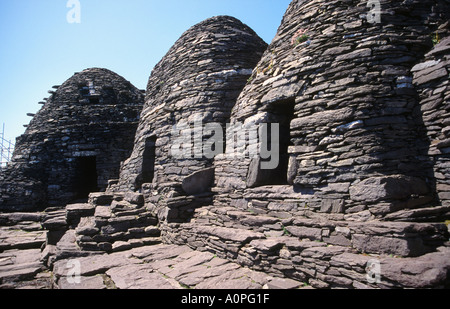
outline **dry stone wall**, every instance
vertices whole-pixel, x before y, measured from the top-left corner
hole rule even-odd
[[[198,195],[206,192],[206,197],[200,197],[200,202],[210,201],[209,188],[213,185],[214,175],[212,158],[207,159],[202,152],[203,142],[211,136],[205,129],[206,124],[216,123],[224,127],[228,120],[235,101],[267,46],[250,28],[234,18],[226,16],[218,16],[199,23],[184,33],[158,65],[154,69],[149,80],[145,107],[142,113],[139,127],[136,134],[135,145],[132,155],[122,166],[119,183],[111,185],[111,190],[141,190],[143,184],[152,184],[152,189],[161,193],[152,200],[156,203],[166,198],[160,194],[166,193],[169,199],[176,198],[170,202],[178,207],[192,203],[186,196]],[[201,129],[199,142],[195,143],[193,130],[188,136],[192,136],[185,145],[187,149],[180,158],[174,155],[172,146],[177,143],[176,135],[191,130],[196,124]],[[171,216],[178,217],[177,213],[173,212]],[[182,132],[181,124],[186,125]]]
[[[421,287],[443,287],[448,285],[448,229],[444,222],[450,215],[445,199],[447,187],[446,148],[446,87],[448,79],[445,58],[448,53],[445,40],[433,48],[436,29],[445,38],[449,8],[449,1],[381,1],[381,23],[370,23],[368,1],[293,1],[287,11],[276,36],[254,71],[233,109],[230,122],[246,128],[265,123],[280,123],[280,166],[274,170],[262,170],[262,157],[236,157],[236,149],[231,148],[215,159],[214,205],[197,208],[188,223],[160,221],[164,243],[186,244],[200,251],[212,251],[221,257],[239,261],[241,265],[307,283],[316,288]],[[372,258],[382,265],[382,281],[374,284],[367,281],[367,266]],[[247,138],[245,145],[238,145],[238,152],[249,153],[262,146],[262,142]],[[436,276],[427,277],[431,268]]]
[[[282,195],[284,189],[280,187],[278,197],[288,202],[284,208],[288,208],[292,198],[302,205],[320,213],[351,214],[380,218],[394,212],[429,205],[435,200],[433,169],[427,161],[429,142],[419,108],[419,100],[414,86],[412,69],[432,47],[432,33],[448,20],[448,1],[381,1],[380,23],[370,23],[368,1],[292,1],[276,36],[254,71],[249,84],[242,92],[232,113],[231,123],[243,123],[244,127],[262,123],[280,123],[281,135],[289,138],[280,138],[280,168],[271,171],[261,170],[261,157],[233,160],[228,154],[216,157],[216,205],[233,205],[245,207],[251,200],[252,188],[271,186],[293,186],[297,196]],[[249,142],[246,151],[261,145]]]
[[[68,204],[64,209],[50,208],[38,216],[48,233],[41,260],[59,276],[67,258],[84,257],[94,267],[109,269],[123,264],[114,260],[121,252],[140,247],[159,256],[159,248],[172,248],[174,252],[195,249],[189,255],[210,258],[214,256],[238,263],[243,267],[282,279],[282,286],[298,287],[302,284],[316,288],[449,288],[450,248],[448,221],[450,217],[448,168],[449,160],[448,85],[449,63],[449,1],[380,1],[380,11],[374,10],[367,0],[316,1],[294,0],[289,6],[276,36],[269,47],[249,28],[234,18],[226,16],[213,17],[196,25],[183,34],[152,72],[132,151],[121,165],[120,172],[109,180],[107,192],[91,193],[87,203]],[[76,101],[61,107],[65,112],[79,106],[85,118],[43,117],[45,109],[34,119],[62,125],[68,137],[56,137],[72,150],[67,162],[91,155],[94,149],[113,153],[94,137],[85,133],[86,143],[80,141],[81,127],[75,122],[87,119],[89,129],[105,128],[104,123],[94,122],[100,112],[87,107],[109,102],[111,87],[95,88],[96,83],[84,76],[95,73],[88,69],[81,81],[59,87],[49,102],[61,95],[80,91]],[[279,124],[279,137],[273,126],[267,142],[279,143],[280,163],[276,169],[263,169],[264,156],[241,156],[263,147],[264,142],[249,135],[235,144],[235,130],[224,132],[226,151],[213,159],[194,155],[212,133],[204,133],[198,141],[192,127],[199,123],[203,133],[207,123],[229,123],[244,130],[263,124]],[[30,139],[15,156],[14,164],[32,159],[35,165],[43,158],[33,154],[36,149],[58,160],[51,150],[31,141],[46,138],[46,129],[32,122],[23,140]],[[57,191],[65,185],[57,173],[63,169],[55,164],[52,171],[40,170],[41,174],[49,173],[58,183],[30,180],[30,185]],[[177,133],[187,133],[187,157],[176,157]],[[131,131],[115,140],[113,149],[125,155]],[[111,113],[107,118],[129,127],[136,124],[136,118]],[[116,99],[127,97],[137,103],[142,94],[128,87],[131,92],[121,91]],[[165,270],[184,267],[169,261],[157,261]],[[1,217],[9,226],[15,217],[29,218],[21,214]],[[106,272],[116,279],[127,274],[117,269]],[[23,168],[18,176],[28,181]],[[196,286],[199,279],[184,281]],[[120,111],[131,113],[126,104]],[[162,246],[148,247],[163,242]]]
[[[317,289],[339,288],[354,289],[389,288],[443,288],[449,285],[447,272],[450,267],[448,246],[441,246],[448,238],[447,228],[442,224],[387,222],[348,222],[341,220],[326,218],[322,215],[303,209],[297,212],[294,218],[282,212],[267,214],[260,208],[250,208],[246,210],[240,210],[233,207],[223,207],[207,206],[196,210],[191,222],[182,224],[172,223],[163,227],[162,236],[164,243],[186,245],[199,251],[213,252],[222,258],[237,261],[242,265],[278,277],[290,278]],[[379,280],[368,280],[369,267],[372,262],[380,264]]]
[[[32,119],[25,133],[17,139],[16,148],[8,169],[2,170],[0,184],[1,191],[0,200],[0,209],[9,211],[18,210],[34,210],[51,205],[62,206],[77,198],[87,198],[89,193],[105,190],[109,179],[117,178],[121,160],[125,160],[130,153],[145,95],[122,77],[106,69],[92,68],[76,74],[60,86],[56,86],[49,92],[51,96],[43,102],[44,106]]]
[[[436,40],[444,39],[431,50],[426,56],[423,62],[416,65],[412,70],[414,77],[414,83],[418,90],[420,98],[420,107],[427,134],[430,144],[428,151],[430,158],[430,163],[433,167],[436,190],[441,204],[446,207],[450,205],[450,133],[450,116],[449,112],[450,100],[450,88],[449,84],[450,62],[450,38],[444,36],[449,30],[443,27],[434,34]]]

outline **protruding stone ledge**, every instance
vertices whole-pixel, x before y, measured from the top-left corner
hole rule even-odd
[[[243,245],[254,239],[261,239],[266,237],[262,234],[253,232],[248,230],[243,230],[228,228],[224,228],[209,226],[195,226],[193,229],[195,233],[200,235],[205,234],[218,237],[224,240],[228,240],[239,243],[239,244]]]

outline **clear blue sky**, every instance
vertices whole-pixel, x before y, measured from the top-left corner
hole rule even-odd
[[[251,27],[268,43],[274,38],[283,16],[291,0],[79,0],[81,7],[81,24],[67,22],[67,14],[72,9],[66,7],[68,0],[0,0],[0,134],[2,124],[6,123],[6,137],[13,140],[25,131],[24,124],[28,124],[31,118],[25,115],[29,113],[35,113],[42,107],[37,103],[50,95],[46,92],[54,85],[60,85],[75,73],[91,67],[101,67],[109,69],[123,76],[140,89],[145,89],[152,69],[161,59],[184,31],[204,19],[218,15],[232,15]]]

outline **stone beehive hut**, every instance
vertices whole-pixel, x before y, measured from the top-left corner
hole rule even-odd
[[[364,268],[370,258],[366,254],[374,254],[384,268],[382,287],[433,287],[448,283],[448,249],[441,247],[448,239],[448,230],[443,222],[449,218],[448,195],[448,110],[448,41],[444,40],[433,48],[433,39],[437,30],[441,38],[448,36],[449,1],[380,1],[380,11],[374,11],[367,1],[295,1],[290,4],[276,36],[258,64],[232,111],[230,122],[247,128],[263,123],[279,123],[280,163],[276,169],[261,169],[264,158],[257,156],[236,159],[235,148],[215,158],[214,205],[198,208],[188,223],[162,223],[162,237],[166,243],[186,244],[198,250],[207,250],[255,269],[307,282],[316,288],[339,287],[366,287]],[[251,138],[241,150],[250,153],[262,143]],[[430,281],[425,274],[431,269],[437,274]],[[371,14],[380,15],[379,23]]]
[[[105,190],[109,179],[117,178],[121,162],[129,155],[133,145],[133,140],[144,98],[143,93],[122,77],[106,69],[92,68],[76,74],[60,86],[55,86],[42,109],[36,114],[28,126],[25,134],[18,138],[15,151],[9,168],[2,172],[0,206],[8,210],[21,209],[34,209],[51,205],[63,206],[69,202],[81,198],[87,198],[89,193]]]
[[[196,287],[204,275],[209,278],[222,269],[199,266],[203,257],[213,255],[280,279],[281,286],[295,288],[305,284],[317,288],[440,288],[449,286],[450,253],[448,228],[444,222],[450,218],[448,93],[449,55],[449,2],[445,0],[427,1],[295,0],[290,4],[275,38],[268,48],[252,30],[233,18],[222,16],[209,19],[188,30],[155,68],[149,80],[146,99],[131,155],[121,166],[120,177],[109,181],[108,192],[91,194],[88,203],[68,205],[65,210],[50,210],[42,216],[43,225],[49,232],[42,260],[54,268],[59,283],[65,281],[60,266],[67,265],[65,258],[92,254],[86,251],[118,252],[162,242],[164,246],[148,247],[121,255],[86,256],[85,265],[98,265],[95,271],[89,266],[85,274],[96,275],[109,268],[101,281],[119,265],[130,266],[120,257],[143,257],[149,262],[162,251],[193,249],[203,254],[188,254],[199,258],[194,264],[184,258],[141,265],[153,276],[175,277],[185,286]],[[212,159],[204,156],[194,157],[198,148],[194,124],[201,125],[200,145],[206,143],[211,133],[204,130],[207,123],[219,123],[224,129],[227,122],[246,130],[265,123],[280,125],[278,135],[270,134],[269,141],[280,151],[278,167],[271,169],[262,168],[265,157],[253,153],[264,143],[250,134],[242,141],[233,129],[227,132],[226,151]],[[93,150],[78,137],[58,135],[58,139],[71,145],[67,162],[85,161],[95,155],[98,166],[100,146]],[[79,104],[98,103],[92,83],[77,85],[81,95]],[[189,138],[183,141],[185,157],[176,157],[179,131]],[[58,191],[65,184],[40,180],[46,189]],[[50,170],[40,169],[58,179],[59,165]],[[260,282],[260,277],[251,276],[247,271],[234,273]],[[184,273],[171,269],[174,261],[180,261]],[[25,148],[38,151],[47,143]],[[44,159],[34,155],[31,163],[36,164]],[[70,182],[76,185],[78,177],[71,177]],[[115,144],[113,150],[127,148]]]
[[[184,153],[182,157],[174,157],[171,147],[175,144],[174,126],[186,125],[188,129],[199,123],[201,128],[208,123],[218,123],[224,126],[230,116],[231,111],[240,92],[245,85],[255,66],[267,46],[251,29],[234,18],[226,16],[217,16],[204,21],[194,26],[183,35],[154,69],[149,80],[146,101],[137,133],[133,153],[123,166],[119,183],[116,187],[120,190],[140,190],[143,183],[153,183],[155,187],[178,190],[182,195],[201,193],[206,190],[205,186],[212,186],[213,174],[211,170],[205,171],[208,167],[212,167],[212,158],[208,159],[201,154],[194,157],[194,145],[188,141],[188,154]],[[199,184],[199,179],[192,181],[190,187],[185,183],[184,192],[181,188],[182,181],[196,172],[201,174],[203,185]],[[202,143],[205,138],[200,137]]]
[[[289,199],[291,192],[304,197],[300,205],[322,213],[362,214],[379,217],[407,208],[428,205],[435,197],[436,186],[432,168],[426,160],[430,144],[419,109],[419,99],[413,83],[412,67],[423,59],[432,46],[432,34],[448,19],[448,1],[437,1],[432,4],[419,1],[381,1],[379,24],[371,20],[373,12],[367,1],[326,2],[322,1],[292,1],[276,37],[255,70],[251,82],[243,91],[233,111],[231,122],[241,122],[247,125],[262,123],[280,123],[280,163],[278,169],[262,171],[259,156],[235,162],[223,157],[217,161],[217,205],[230,203],[228,192],[239,191],[246,200],[245,192],[260,191],[265,186],[281,199]],[[226,167],[232,165],[236,172],[228,173]],[[273,185],[286,185],[276,189]],[[289,202],[284,208],[291,209]]]

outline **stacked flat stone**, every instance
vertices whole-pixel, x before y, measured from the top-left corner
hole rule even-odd
[[[450,249],[447,245],[434,249],[448,239],[448,232],[443,224],[390,222],[358,222],[332,221],[322,215],[305,209],[295,217],[267,215],[258,208],[239,210],[233,207],[223,207],[207,206],[196,210],[192,220],[188,223],[181,224],[169,224],[163,231],[163,242],[189,246],[198,251],[214,252],[218,257],[237,261],[241,265],[273,276],[293,279],[318,289],[331,288],[361,289],[382,288],[439,288],[448,287],[448,279],[447,270],[450,266]],[[369,261],[378,261],[381,265],[380,280],[369,282],[367,278]]]
[[[122,284],[129,273],[128,257],[140,265],[130,267],[154,282],[156,270],[168,278],[179,278],[181,268],[193,275],[180,281],[186,286],[194,286],[203,279],[195,274],[196,269],[216,256],[281,279],[275,286],[297,288],[303,283],[314,288],[449,288],[450,250],[448,223],[450,208],[448,201],[448,107],[449,39],[444,39],[434,47],[432,39],[448,37],[449,1],[400,1],[382,0],[378,11],[376,1],[316,1],[294,0],[288,8],[276,37],[263,56],[264,44],[251,29],[231,17],[222,16],[209,19],[188,30],[155,68],[149,81],[146,102],[136,136],[133,153],[122,165],[119,179],[111,178],[107,192],[91,194],[88,202],[67,205],[65,209],[51,208],[36,218],[17,214],[0,218],[0,224],[10,225],[28,219],[39,220],[48,232],[42,259],[55,273],[59,284],[63,284],[68,258],[81,257],[84,275],[103,274],[100,285],[118,279]],[[274,170],[261,169],[262,157],[235,158],[232,147],[214,159],[174,157],[172,146],[177,143],[172,126],[188,123],[187,132],[195,124],[220,123],[243,124],[243,128],[251,128],[263,123],[280,123],[280,165]],[[83,97],[79,104],[98,103],[97,91],[89,81],[78,88]],[[167,254],[174,258],[188,247],[188,256],[200,259],[176,265],[171,261],[158,259]],[[237,143],[239,153],[256,149],[262,143],[248,138],[249,144]],[[12,249],[11,235],[22,235],[8,226],[4,246]],[[148,272],[147,263],[154,259],[159,266]],[[186,146],[194,152],[199,145],[192,139]],[[37,239],[26,240],[34,246],[43,242],[39,233]],[[40,265],[33,265],[26,274],[42,271]],[[215,265],[222,265],[225,260],[215,260]],[[162,241],[165,245],[149,247]],[[143,265],[137,257],[145,257]]]
[[[105,190],[109,179],[117,178],[121,162],[129,156],[144,99],[143,93],[122,77],[106,69],[92,68],[76,74],[60,86],[55,86],[42,109],[33,117],[25,133],[17,139],[15,151],[8,169],[2,170],[0,184],[1,191],[0,200],[0,208],[7,211],[20,210],[35,210],[53,205],[62,206],[83,194],[86,199],[90,191],[93,192]],[[81,163],[82,159],[91,158],[90,165]],[[91,179],[85,179],[86,174]]]
[[[44,228],[48,230],[46,251],[43,255],[48,266],[65,256],[61,254],[58,245],[66,238],[72,238],[72,245],[76,245],[76,249],[69,253],[75,256],[89,254],[94,254],[98,252],[116,252],[138,247],[157,244],[161,243],[160,237],[160,230],[156,227],[158,220],[144,204],[144,199],[141,194],[131,192],[124,194],[91,193],[87,203],[70,204],[65,207],[64,211],[51,211],[46,213],[42,224]]]
[[[430,145],[428,152],[430,156],[430,162],[433,167],[436,191],[440,201],[443,206],[450,206],[450,88],[449,84],[450,64],[450,37],[446,37],[431,50],[426,56],[425,60],[412,69],[414,76],[414,84],[418,89],[420,97],[420,106],[422,115]],[[438,39],[446,35],[439,31],[436,34]]]
[[[206,20],[194,26],[184,33],[154,69],[148,83],[146,101],[136,135],[133,153],[122,167],[119,182],[111,186],[112,191],[140,190],[150,193],[151,202],[171,208],[165,216],[179,217],[194,207],[191,200],[185,196],[200,195],[209,192],[214,180],[213,161],[202,154],[203,141],[212,136],[208,132],[200,137],[200,143],[194,144],[193,139],[187,141],[187,150],[182,157],[175,157],[172,147],[177,143],[177,133],[182,133],[180,125],[184,124],[188,130],[197,124],[202,131],[208,123],[217,123],[225,127],[237,98],[259,60],[267,45],[254,31],[233,17],[217,16]],[[210,201],[210,197],[205,200],[201,197],[195,201],[201,204]],[[148,186],[142,186],[150,183],[151,187],[147,191]],[[193,155],[200,150],[200,156]],[[157,190],[157,196],[151,194]],[[173,130],[176,125],[177,131]]]
[[[234,18],[226,16],[218,16],[199,23],[184,33],[161,61],[154,69],[148,83],[145,108],[142,113],[139,127],[136,134],[135,145],[132,155],[125,163],[121,170],[121,175],[118,190],[140,190],[143,183],[161,184],[174,182],[179,183],[187,176],[204,168],[212,166],[212,161],[204,158],[194,159],[177,159],[171,156],[170,148],[174,143],[172,128],[183,121],[192,126],[194,121],[206,123],[214,122],[225,124],[229,118],[237,97],[244,86],[267,45],[250,28]],[[155,161],[149,163],[144,161]]]
[[[261,158],[234,159],[234,148],[215,158],[214,206],[198,207],[188,223],[161,223],[163,241],[167,243],[186,244],[197,250],[215,252],[218,256],[239,261],[240,265],[305,282],[317,288],[341,287],[350,288],[385,287],[442,287],[448,285],[448,228],[443,222],[449,218],[449,209],[441,195],[442,206],[436,198],[435,177],[443,179],[439,191],[448,178],[445,168],[445,143],[438,144],[443,150],[430,163],[430,156],[433,152],[428,136],[436,136],[445,141],[446,108],[438,102],[446,97],[444,72],[439,72],[445,63],[422,73],[413,69],[433,47],[432,40],[435,31],[448,20],[448,1],[419,2],[381,1],[381,23],[369,24],[371,9],[366,1],[293,1],[287,11],[277,34],[243,90],[232,113],[231,123],[242,123],[244,128],[264,123],[280,123],[280,143],[286,152],[284,166],[271,172],[260,169]],[[381,283],[368,283],[366,267],[371,259],[379,260],[383,269]],[[414,75],[424,77],[425,89],[420,100],[413,82]],[[442,57],[447,44],[442,42],[428,57]],[[261,144],[250,144],[238,151],[250,151]],[[435,105],[428,111],[422,107],[427,103]],[[432,279],[425,276],[432,268]]]
[[[418,109],[419,101],[413,85],[411,68],[420,61],[431,48],[432,32],[447,20],[448,2],[399,1],[381,1],[381,23],[369,23],[372,12],[366,1],[327,2],[323,1],[292,1],[276,36],[252,75],[251,82],[242,92],[232,113],[231,123],[241,122],[246,127],[263,123],[281,123],[281,136],[289,136],[282,140],[280,169],[272,171],[260,170],[260,157],[235,160],[226,155],[216,158],[216,205],[246,205],[248,200],[245,190],[266,185],[294,185],[298,203],[322,213],[358,213],[370,211],[369,216],[382,217],[399,210],[429,205],[433,202],[434,193],[429,184],[433,182],[433,171],[427,161],[427,139]],[[260,144],[250,144],[246,149],[251,149]],[[282,188],[278,197],[283,198]]]

